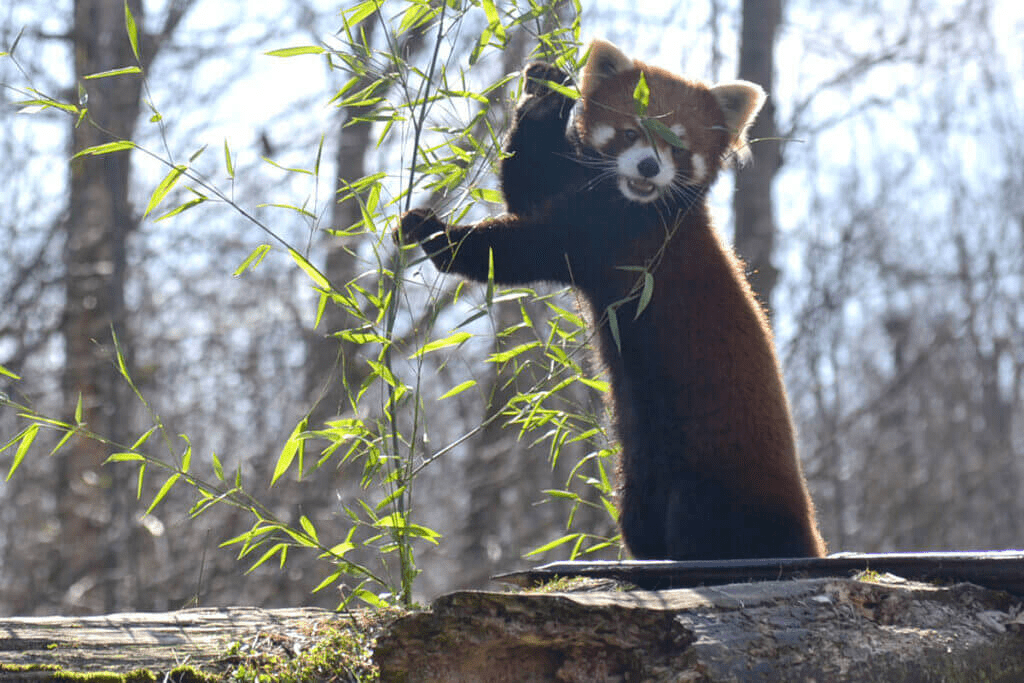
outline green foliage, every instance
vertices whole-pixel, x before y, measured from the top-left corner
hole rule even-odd
[[[210,477],[196,471],[190,439],[170,431],[136,386],[115,336],[116,366],[152,422],[131,445],[114,443],[82,421],[81,410],[71,422],[50,418],[0,393],[0,407],[13,409],[26,426],[0,449],[14,453],[6,476],[11,478],[44,430],[61,437],[51,456],[69,446],[73,437],[95,440],[109,448],[108,467],[136,467],[138,498],[144,499],[147,478],[159,473],[160,484],[145,504],[149,513],[184,485],[195,499],[189,513],[195,518],[217,506],[233,506],[249,517],[249,529],[221,542],[252,570],[272,561],[283,568],[294,553],[313,553],[330,568],[315,591],[342,584],[349,587],[343,605],[354,596],[372,605],[411,603],[417,547],[441,542],[441,534],[419,522],[415,504],[416,476],[471,435],[427,452],[422,437],[432,407],[421,388],[423,369],[459,351],[474,335],[462,327],[487,314],[491,305],[518,301],[523,321],[514,329],[531,331],[534,339],[490,355],[485,361],[516,377],[539,374],[542,379],[491,412],[535,444],[546,443],[553,466],[569,444],[586,443],[596,446],[572,468],[564,487],[546,493],[569,508],[563,537],[541,542],[531,555],[565,547],[572,558],[617,543],[575,529],[577,511],[587,506],[615,516],[608,470],[615,451],[604,447],[600,418],[580,409],[568,391],[581,387],[590,392],[607,392],[607,383],[588,374],[581,363],[588,332],[580,316],[559,306],[555,297],[523,289],[501,291],[490,281],[482,305],[454,328],[433,334],[436,313],[426,319],[413,342],[396,335],[399,308],[408,298],[405,270],[423,258],[417,250],[401,249],[395,259],[390,236],[397,217],[422,192],[438,197],[456,191],[463,202],[456,213],[469,212],[475,203],[500,202],[498,191],[478,183],[497,155],[498,135],[488,118],[489,106],[516,76],[502,74],[481,85],[481,76],[441,53],[451,36],[474,32],[466,63],[471,67],[504,48],[512,31],[529,31],[542,56],[568,69],[578,66],[579,19],[565,27],[552,20],[555,2],[519,5],[482,0],[464,3],[417,0],[369,0],[343,10],[339,35],[345,46],[309,45],[272,50],[266,54],[283,58],[320,58],[347,80],[329,101],[353,114],[349,126],[372,126],[378,144],[401,148],[409,166],[399,178],[382,170],[346,183],[336,201],[357,205],[359,220],[352,225],[329,227],[328,233],[369,242],[377,261],[366,272],[348,282],[334,282],[295,247],[233,199],[234,192],[213,182],[195,166],[205,146],[183,161],[117,138],[78,152],[75,157],[130,152],[167,170],[149,196],[145,216],[167,205],[162,221],[204,204],[226,205],[245,218],[264,238],[231,274],[242,279],[273,252],[284,252],[308,278],[317,299],[315,319],[318,326],[329,306],[347,314],[347,326],[325,332],[358,349],[365,365],[359,382],[344,387],[350,408],[340,417],[313,425],[308,414],[299,420],[280,450],[269,484],[312,476],[324,466],[358,465],[364,497],[342,508],[349,527],[339,538],[328,538],[312,519],[301,515],[298,526],[288,524],[259,500],[239,469],[229,474],[216,454],[208,456]],[[86,105],[61,102],[28,88],[21,106],[58,109],[91,126]],[[126,28],[138,64],[92,76],[98,78],[148,78],[139,60],[138,27],[125,4]],[[324,207],[300,203],[272,205],[317,225]],[[320,182],[322,143],[310,168],[274,166],[284,173]],[[646,271],[638,277],[636,316],[642,314],[653,289],[653,277]],[[438,408],[477,386],[471,378],[440,392]],[[230,146],[224,141],[223,161],[229,183],[240,182]],[[540,303],[547,315],[535,321],[524,302]],[[373,565],[352,558],[366,550],[381,561]],[[150,103],[153,125],[164,126],[163,115]],[[375,22],[376,40],[367,39],[367,22]],[[1,375],[17,381],[18,376],[0,366]],[[616,332],[614,308],[608,312]]]

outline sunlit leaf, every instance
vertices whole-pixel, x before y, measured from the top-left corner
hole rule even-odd
[[[182,457],[181,465],[180,469],[185,473],[188,473],[190,469],[192,454],[193,452],[191,443],[186,435],[180,435],[186,442],[186,449]]]
[[[185,165],[177,165],[164,177],[153,192],[143,215],[144,217],[148,216],[153,209],[164,199],[187,169]]]
[[[575,541],[579,536],[578,532],[577,533],[569,534],[548,543],[531,551],[524,556],[528,557],[541,554],[568,543]]]
[[[314,55],[326,53],[327,49],[321,46],[308,45],[304,46],[299,46],[268,51],[264,53],[269,56],[282,57],[289,57],[314,54]]]
[[[177,215],[202,203],[208,200],[206,196],[199,196],[184,203],[155,219],[155,222],[159,222]]]
[[[181,474],[174,473],[167,479],[154,498],[147,510],[145,514],[150,514],[162,500],[163,500],[180,478]]]
[[[135,74],[142,73],[142,69],[137,66],[129,66],[90,74],[83,76],[83,79],[88,80],[98,79],[112,77],[129,74]]]
[[[311,591],[315,593],[331,585],[340,579],[343,573],[343,570],[337,570],[326,577],[317,587]]]
[[[319,543],[316,530],[312,522],[304,514],[300,518],[300,525],[305,533],[316,543]]]
[[[578,381],[591,388],[601,392],[606,392],[610,390],[610,385],[608,381],[588,378],[580,377]]]
[[[20,376],[9,370],[2,365],[0,365],[0,375],[6,376],[11,378],[15,380],[21,380]]]
[[[225,164],[228,177],[233,180],[235,173],[232,158],[227,139],[225,138],[223,147],[224,147]]]
[[[543,342],[537,341],[524,343],[502,352],[495,353],[487,358],[487,362],[498,363],[506,362],[534,348],[541,346]]]
[[[9,481],[21,463],[38,434],[39,428],[39,424],[32,424],[19,434],[20,443],[8,472],[6,479]]]
[[[440,396],[438,400],[443,400],[454,396],[477,385],[477,380],[467,380],[453,387],[442,395]]]
[[[246,574],[250,573],[276,555],[281,554],[283,557],[289,544],[283,543],[277,543],[267,551],[252,565],[247,569]]]
[[[211,456],[212,463],[214,470],[216,476],[219,481],[224,482],[225,480],[225,476],[221,461],[219,459],[216,453],[212,453]]]
[[[255,248],[236,270],[231,274],[235,277],[238,277],[248,269],[257,267],[265,256],[271,249],[270,245],[262,244]]]
[[[573,100],[579,99],[580,95],[578,90],[569,86],[549,80],[541,80],[540,82],[553,91],[563,96]]]
[[[138,62],[140,59],[138,40],[138,30],[137,25],[129,7],[127,0],[125,0],[124,6],[126,30],[134,57]]]
[[[500,191],[494,189],[484,188],[475,188],[471,190],[470,195],[475,199],[497,204],[504,204],[504,198]]]
[[[645,75],[641,72],[638,82],[634,90],[633,95],[634,105],[638,116],[645,117],[648,109],[650,100],[650,90],[646,80]]]
[[[96,156],[103,155],[125,150],[130,150],[136,147],[135,142],[124,140],[92,146],[84,149],[75,154],[72,158],[73,159],[88,155]]]
[[[367,590],[362,588],[357,588],[352,591],[353,598],[354,596],[366,603],[370,606],[376,608],[385,608],[389,607],[389,603]]]
[[[293,248],[288,248],[289,253],[293,259],[299,266],[313,281],[318,288],[324,291],[329,291],[331,287],[329,280],[314,266],[304,257]]]
[[[119,462],[145,462],[146,458],[141,454],[133,452],[121,452],[110,455],[104,462],[104,464]]]
[[[54,455],[63,448],[70,439],[76,432],[72,430],[66,432],[56,445],[50,450],[49,457]]]
[[[456,332],[442,339],[433,341],[426,344],[409,357],[413,359],[421,357],[428,353],[441,349],[459,345],[470,339],[473,335],[468,332]]]
[[[301,453],[304,446],[305,440],[302,435],[305,431],[307,427],[307,420],[305,418],[298,423],[286,442],[278,459],[272,476],[271,485],[272,487],[280,477],[285,474],[297,456]]]
[[[341,12],[346,28],[352,28],[376,12],[382,4],[382,0],[368,0],[353,7],[347,8]]]

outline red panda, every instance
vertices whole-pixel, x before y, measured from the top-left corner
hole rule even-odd
[[[795,447],[795,432],[768,321],[744,275],[742,263],[714,231],[706,194],[727,159],[745,150],[745,132],[765,100],[760,86],[740,81],[710,86],[631,59],[607,41],[594,41],[581,75],[579,101],[550,106],[565,96],[538,86],[535,77],[564,82],[558,69],[535,67],[505,148],[511,155],[502,168],[502,183],[510,213],[469,225],[447,225],[430,211],[418,210],[403,215],[397,240],[420,244],[440,270],[485,282],[492,255],[494,281],[511,284],[551,281],[575,286],[590,323],[597,331],[597,354],[610,379],[609,403],[621,452],[618,476],[619,523],[625,547],[638,559],[708,560],[737,558],[823,556],[825,549]],[[539,106],[539,98],[557,98]]]

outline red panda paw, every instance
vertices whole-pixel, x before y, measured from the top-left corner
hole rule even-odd
[[[397,244],[416,244],[424,242],[434,235],[445,231],[445,225],[432,210],[423,208],[410,211],[403,215],[399,226],[394,235]]]
[[[524,90],[526,94],[543,96],[552,92],[544,81],[550,81],[560,85],[572,85],[572,78],[556,66],[542,62],[532,62],[525,68],[524,73],[526,79]]]

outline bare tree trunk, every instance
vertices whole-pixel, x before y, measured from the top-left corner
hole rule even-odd
[[[127,439],[126,385],[119,377],[111,341],[111,327],[123,342],[127,335],[124,304],[126,238],[138,225],[128,200],[130,161],[127,151],[100,156],[85,156],[72,162],[64,255],[66,299],[62,327],[67,353],[64,384],[68,415],[73,413],[80,396],[84,420],[91,430],[122,442]],[[117,545],[124,542],[122,486],[111,480],[112,470],[100,468],[108,453],[105,445],[81,438],[62,454],[58,467],[56,499],[61,524],[57,583],[71,609],[114,610],[118,588],[110,579],[116,575],[119,558],[132,555]],[[133,76],[82,81],[83,75],[135,64],[125,27],[124,0],[76,0],[74,5],[73,48],[77,82],[85,84],[90,117],[96,126],[85,122],[72,129],[72,152],[99,144],[132,137],[140,106],[141,79]],[[139,0],[128,3],[140,25],[143,11]],[[92,589],[103,589],[97,596]]]
[[[770,310],[772,294],[778,278],[778,271],[771,262],[776,230],[773,211],[772,192],[773,180],[782,163],[775,117],[775,109],[771,95],[774,82],[774,49],[776,33],[781,20],[782,0],[742,0],[742,24],[739,51],[739,78],[757,83],[770,93],[750,132],[754,162],[752,166],[735,175],[735,191],[733,199],[736,250],[746,263],[751,284],[766,310]]]

